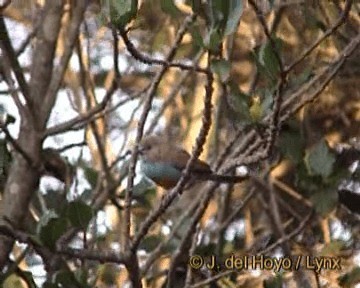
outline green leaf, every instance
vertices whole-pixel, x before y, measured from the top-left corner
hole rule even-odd
[[[14,273],[7,277],[6,279],[2,285],[3,288],[24,288],[23,284],[22,283],[22,278],[15,273]]]
[[[304,160],[307,168],[310,175],[320,175],[324,178],[328,178],[333,171],[333,167],[335,162],[335,156],[331,152],[328,147],[327,143],[323,140],[307,152]]]
[[[229,62],[223,59],[217,60],[219,59],[213,59],[211,63],[211,69],[214,73],[218,75],[221,81],[221,82],[225,82],[229,79],[231,66]]]
[[[136,16],[137,12],[138,1],[136,0],[109,0],[111,1],[110,8],[110,18],[113,24],[117,26],[124,27]]]
[[[318,192],[311,196],[310,200],[314,205],[316,212],[322,215],[323,216],[325,216],[331,212],[336,206],[338,202],[338,196],[335,190],[333,189],[329,189]]]
[[[186,5],[190,5],[192,9],[193,12],[199,14],[201,9],[201,0],[186,0],[185,3]]]
[[[84,267],[76,270],[75,269],[74,276],[75,278],[78,283],[80,283],[82,288],[90,288],[94,286],[88,284],[89,274],[89,270],[85,267]]]
[[[179,16],[181,13],[180,11],[174,3],[174,1],[172,0],[162,0],[160,1],[161,7],[161,9],[166,13],[171,15],[175,17]]]
[[[10,153],[7,147],[7,143],[5,139],[0,139],[0,192],[2,192],[5,186],[6,181],[8,176],[8,172],[11,164],[12,158]]]
[[[118,271],[115,265],[111,263],[107,263],[98,267],[97,276],[98,279],[105,284],[105,287],[111,287],[116,286],[117,280]]]
[[[91,201],[91,199],[93,192],[91,189],[84,189],[80,196],[79,195],[78,200],[80,200],[84,202],[88,202],[90,199]]]
[[[93,216],[93,212],[90,206],[81,201],[72,201],[74,202],[70,202],[66,210],[66,214],[72,225],[73,226],[85,230]]]
[[[16,118],[13,116],[9,114],[7,116],[6,124],[12,124],[16,122]]]
[[[261,104],[260,99],[256,98],[254,98],[253,102],[250,107],[249,110],[252,122],[256,123],[260,123],[260,121],[263,117],[264,115],[264,111]]]
[[[50,283],[49,280],[44,283],[43,284],[42,288],[59,288],[58,285],[54,284],[55,283]]]
[[[261,106],[263,113],[263,115],[270,111],[273,105],[273,95],[270,90],[266,91],[264,97],[261,102]]]
[[[50,210],[54,210],[55,212],[60,214],[63,209],[65,208],[68,203],[68,201],[66,197],[66,192],[63,190],[58,189],[60,190],[47,189],[45,194],[41,197],[45,200],[46,207]],[[41,204],[39,199],[37,199],[38,197],[33,200],[33,202],[35,207],[38,207],[38,209],[41,209]]]
[[[3,104],[0,104],[0,120],[2,123],[2,124],[6,125],[10,124],[15,123],[16,119],[16,118],[8,113]]]
[[[43,214],[40,219],[37,226],[37,231],[36,229],[37,234],[40,234],[41,229],[48,224],[48,223],[51,219],[55,219],[59,218],[59,216],[55,211],[55,210],[50,209],[52,210],[45,211],[47,212]]]
[[[86,179],[92,188],[95,188],[97,184],[98,178],[98,171],[90,167],[84,165],[83,167],[85,176]]]
[[[333,241],[327,244],[325,244],[320,253],[319,256],[336,256],[340,254],[341,250],[345,248],[346,244],[345,245],[344,241]]]
[[[142,249],[146,251],[146,252],[150,252],[154,250],[158,245],[161,241],[162,240],[161,236],[157,235],[150,235],[143,240],[139,246],[139,249]]]
[[[294,163],[297,164],[302,161],[304,152],[304,143],[299,131],[286,131],[280,134],[280,140],[279,147],[282,153]]]
[[[307,67],[298,75],[297,75],[291,79],[290,84],[290,86],[293,86],[298,87],[303,84],[307,82],[307,81],[313,77],[314,73],[314,67]]]
[[[39,222],[39,238],[43,244],[53,250],[54,250],[56,242],[66,231],[68,227],[68,222],[66,218],[64,217],[60,217],[54,216],[53,212],[51,210],[50,212],[45,214],[51,214],[44,217],[46,219],[42,221],[41,222],[42,218]]]
[[[240,90],[236,84],[232,83],[230,84],[229,103],[229,104],[233,110],[233,111],[237,112],[237,114],[240,118],[246,122],[245,124],[251,123],[252,122],[250,112],[250,96],[244,93]]]
[[[196,46],[201,47],[201,48],[205,46],[202,35],[201,34],[199,26],[196,24],[194,24],[189,27],[189,32],[190,32],[192,36],[193,42],[195,45]]]
[[[276,79],[278,74],[279,74],[280,68],[279,62],[276,56],[274,49],[276,50],[279,55],[281,53],[279,53],[281,41],[278,37],[273,40],[275,43],[275,47],[272,47],[271,43],[272,42],[268,41],[262,45],[259,51],[258,56],[258,62],[264,67],[268,77],[269,77],[273,80],[275,80]]]
[[[235,32],[236,32],[239,21],[242,14],[243,10],[242,0],[230,0],[229,14],[227,18],[225,29],[224,33],[226,36]]]
[[[264,280],[264,284],[263,287],[266,288],[282,288],[283,286],[283,280],[281,274],[276,274],[276,276],[269,279]]]
[[[207,35],[204,40],[204,43],[205,47],[214,53],[216,53],[218,52],[220,47],[219,47],[222,41],[222,37],[219,32],[218,29],[211,29],[209,33]]]
[[[229,5],[228,1],[218,0],[212,0],[208,2],[210,4],[208,4],[211,10],[211,27],[214,28],[218,28],[222,31],[225,26],[229,10]]]
[[[81,283],[79,283],[74,275],[74,273],[68,270],[62,270],[55,272],[55,273],[53,277],[52,282],[58,286],[56,287],[80,287],[79,284]],[[80,286],[83,287],[85,286]]]
[[[356,284],[360,282],[360,267],[356,267],[353,269],[348,273],[338,278],[338,281],[341,287],[346,288],[356,287],[355,286]]]
[[[35,288],[37,287],[33,278],[33,276],[31,272],[26,271],[22,271],[21,274],[23,275],[21,275],[24,279],[28,285],[28,288]]]

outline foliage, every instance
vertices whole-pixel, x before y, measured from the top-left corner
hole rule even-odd
[[[340,287],[354,287],[359,281],[359,271],[353,255],[359,253],[358,206],[359,142],[358,96],[360,57],[358,4],[351,1],[331,2],[323,0],[313,5],[248,0],[249,6],[240,0],[180,1],[93,0],[89,1],[47,1],[39,6],[33,1],[1,7],[0,116],[0,253],[0,287],[141,287],[143,282],[152,287],[187,287],[213,279],[214,285],[230,287],[241,285],[249,287],[288,287],[294,280],[298,287],[312,287],[317,283],[304,275],[307,269],[281,269],[271,274],[262,271],[255,277],[249,268],[229,274],[222,264],[212,270],[204,267],[189,269],[189,261],[198,255],[207,261],[214,255],[223,264],[227,258],[258,255],[266,258],[308,256],[341,258],[342,270],[323,269],[318,275],[320,282],[337,281]],[[168,191],[163,191],[143,175],[137,164],[143,157],[138,141],[143,135],[160,133],[168,145],[182,144],[197,158],[206,159],[214,173],[235,179],[245,165],[249,173],[245,182],[222,184],[218,181],[200,181],[204,177],[183,171],[185,182]],[[36,269],[44,269],[45,278],[37,278]],[[24,35],[18,33],[22,23],[26,27]],[[38,25],[30,19],[39,19]]]

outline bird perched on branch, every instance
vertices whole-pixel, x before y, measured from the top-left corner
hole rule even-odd
[[[158,185],[166,189],[173,188],[181,177],[182,172],[185,168],[187,163],[190,158],[190,154],[183,149],[158,136],[146,136],[141,142],[139,148],[141,169],[144,174]],[[192,179],[203,181],[210,181],[232,183],[241,182],[249,176],[239,176],[221,175],[215,174],[207,163],[201,160],[197,159],[191,168],[190,173]]]

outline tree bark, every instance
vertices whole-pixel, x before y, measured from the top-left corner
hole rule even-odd
[[[46,1],[43,11],[43,18],[40,28],[37,32],[32,62],[31,77],[29,88],[29,95],[24,95],[27,103],[17,109],[22,109],[26,113],[21,113],[22,117],[20,121],[20,129],[17,141],[18,145],[21,149],[21,153],[15,150],[13,160],[5,188],[3,198],[0,204],[0,225],[10,225],[16,228],[20,228],[28,212],[28,207],[31,199],[38,186],[41,174],[41,159],[40,155],[42,146],[43,139],[42,135],[45,128],[48,115],[41,115],[42,102],[43,102],[48,89],[53,69],[53,63],[58,35],[60,28],[64,1]],[[13,240],[4,236],[0,236],[0,271],[4,266],[13,247]],[[27,91],[22,91],[23,94],[27,94]],[[28,156],[24,158],[24,153]]]

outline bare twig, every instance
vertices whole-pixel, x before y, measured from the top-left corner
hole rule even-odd
[[[119,46],[118,48],[119,41],[117,33],[115,28],[113,27],[112,26],[113,44],[113,57],[114,67],[115,77],[116,83],[119,83],[121,76],[119,68],[119,60],[118,62],[119,56],[118,58],[119,52]]]
[[[211,277],[203,281],[197,283],[190,286],[190,288],[198,288],[203,287],[209,284],[213,283],[218,280],[231,274],[236,273],[236,271],[228,270],[223,272],[222,272]]]
[[[14,149],[20,153],[28,163],[30,167],[33,167],[35,163],[31,157],[22,148],[18,143],[11,135],[7,127],[4,123],[0,123],[0,130],[4,132],[5,135],[7,140],[10,142]]]
[[[40,120],[44,126],[47,121],[51,110],[55,102],[57,92],[60,86],[70,58],[73,52],[73,49],[77,39],[80,26],[83,20],[84,13],[86,8],[86,1],[78,1],[74,6],[71,12],[71,17],[67,33],[65,33],[64,46],[64,52],[60,59],[59,63],[54,70],[45,96],[43,102],[41,106],[41,114],[44,118]]]
[[[301,201],[305,205],[311,208],[313,207],[313,206],[312,202],[305,198],[300,194],[290,187],[285,183],[281,181],[274,177],[271,180],[278,188],[285,192],[292,197],[297,200]]]
[[[346,20],[351,8],[353,1],[354,0],[347,0],[346,3],[344,11],[342,13],[339,18],[335,23],[333,26],[326,30],[326,32],[317,40],[305,51],[304,51],[302,55],[285,68],[284,72],[288,73],[289,72],[297,65],[305,59],[315,48],[319,46],[319,44],[329,36],[334,33],[334,31],[338,29],[345,21]]]
[[[67,150],[77,147],[79,147],[87,145],[86,141],[81,141],[83,142],[76,143],[72,143],[64,146],[56,150],[60,153],[61,153]]]
[[[124,228],[125,233],[126,245],[124,245],[125,249],[129,248],[130,232],[130,208],[131,198],[133,186],[133,182],[135,175],[135,166],[137,161],[138,153],[138,145],[142,137],[145,124],[148,115],[150,111],[155,92],[163,76],[167,70],[169,66],[162,66],[162,69],[158,72],[151,85],[147,93],[143,111],[137,127],[137,134],[134,147],[132,152],[132,156],[130,162],[128,179],[128,183],[126,191],[125,200],[125,214],[124,225],[126,225],[125,230]],[[167,61],[171,61],[174,57],[177,49],[186,31],[188,26],[196,17],[192,15],[193,16],[188,17],[179,30],[174,44],[168,53],[166,57]],[[153,223],[148,220],[144,224],[137,237],[136,236],[134,242],[131,246],[131,250],[135,251],[141,240],[148,230]],[[157,217],[153,219],[156,221]],[[161,213],[157,216],[159,216],[163,213]],[[124,41],[126,41],[123,36]]]
[[[226,219],[218,228],[217,226],[217,230],[221,230],[227,228],[234,220],[238,215],[239,213],[243,208],[249,201],[253,196],[255,193],[254,189],[253,191],[252,189],[245,197],[242,201],[230,215]]]
[[[126,30],[122,29],[120,29],[120,33],[129,52],[135,59],[145,64],[154,65],[159,65],[167,67],[171,67],[178,68],[182,70],[188,70],[195,71],[197,72],[206,74],[207,70],[203,68],[199,67],[195,65],[191,65],[183,63],[171,62],[172,60],[168,59],[166,60],[154,59],[141,53],[141,52],[137,50],[135,46],[128,37],[127,32]],[[196,16],[194,13],[192,16],[194,20]]]
[[[135,253],[136,249],[144,235],[146,234],[153,222],[152,222],[143,230],[144,234],[138,234],[142,237],[135,238],[135,244],[130,244],[131,206],[133,183],[135,176],[135,169],[138,156],[139,143],[142,137],[145,124],[152,105],[153,99],[158,86],[169,66],[165,64],[156,75],[151,84],[146,96],[143,111],[138,124],[136,138],[130,161],[127,186],[125,196],[125,209],[124,213],[123,230],[124,235],[123,239],[125,243],[123,243],[122,247],[127,254],[130,260],[130,257],[133,261],[129,261],[127,267],[130,274],[132,274],[131,280],[134,286],[138,286],[140,282],[140,278],[138,264]],[[178,32],[174,43],[171,48],[166,57],[167,61],[172,61],[184,35],[187,30],[189,24],[196,18],[192,15],[187,17]],[[127,43],[127,36],[125,31],[121,30],[120,32],[125,43]]]
[[[200,192],[195,201],[193,201],[189,208],[183,213],[182,214],[180,218],[174,226],[171,232],[168,236],[167,239],[159,243],[159,244],[152,252],[149,256],[142,269],[142,273],[143,275],[149,270],[151,266],[160,256],[166,246],[171,239],[173,239],[180,228],[184,223],[185,219],[189,218],[191,214],[193,214],[196,209],[201,201],[202,195]]]
[[[310,212],[305,218],[299,225],[298,227],[291,232],[287,234],[283,237],[279,239],[274,243],[256,254],[260,255],[264,255],[275,249],[277,247],[283,243],[291,239],[300,233],[305,227],[313,216],[314,212]]]
[[[335,76],[348,58],[353,54],[356,49],[360,44],[360,33],[355,37],[354,37],[348,45],[343,49],[338,58],[315,76],[293,94],[285,99],[281,106],[279,123],[282,123],[295,113],[305,105],[317,98]],[[263,150],[258,153],[251,153],[245,158],[243,154],[238,158],[228,161],[226,166],[230,169],[236,167],[246,164],[254,163],[268,156]],[[253,146],[253,148],[260,147],[263,143],[257,135],[256,131],[254,129],[248,133],[246,137],[238,147],[248,147]],[[265,124],[270,119],[268,115],[264,120]],[[238,148],[239,152],[240,148]]]
[[[165,196],[159,206],[154,210],[150,214],[143,223],[134,239],[131,249],[135,250],[137,248],[141,241],[155,221],[157,220],[159,216],[163,214],[177,196],[182,190],[185,186],[188,176],[189,178],[190,169],[196,159],[198,158],[202,151],[202,147],[205,142],[205,140],[211,125],[211,112],[212,106],[211,102],[213,90],[212,86],[213,80],[213,75],[209,72],[208,72],[206,88],[205,102],[204,106],[203,123],[198,138],[197,136],[196,144],[193,150],[191,157],[187,163],[181,178],[173,190]]]
[[[286,77],[287,73],[284,70],[282,60],[277,48],[274,40],[271,35],[262,12],[261,11],[254,0],[249,0],[249,2],[252,6],[255,11],[259,21],[263,28],[265,34],[271,46],[272,51],[278,63],[280,80],[279,79],[273,98],[274,99],[273,108],[271,115],[271,119],[268,131],[267,144],[265,147],[264,152],[266,156],[270,154],[271,151],[276,139],[280,129],[279,125],[279,118],[280,110],[283,98],[283,88],[286,82]]]
[[[200,226],[198,225],[196,230],[193,236],[192,241],[191,247],[189,253],[190,256],[193,256],[195,252],[197,242],[200,230]],[[188,265],[187,270],[185,282],[185,287],[183,288],[187,288],[190,286],[192,279],[192,269],[190,265]]]
[[[175,85],[167,97],[162,104],[161,108],[160,109],[152,121],[146,133],[147,134],[148,134],[152,133],[156,126],[159,122],[159,120],[162,116],[167,108],[172,104],[174,100],[185,81],[188,77],[192,71],[188,70],[184,72],[183,73],[180,77],[177,84]],[[203,51],[200,51],[194,58],[193,62],[195,66],[196,65],[200,59],[203,54]]]
[[[167,288],[173,287],[176,276],[175,272],[177,267],[184,257],[186,257],[189,255],[188,251],[190,248],[189,244],[191,239],[191,235],[193,235],[195,230],[196,226],[204,213],[213,195],[215,190],[218,186],[218,183],[213,183],[209,187],[204,196],[197,210],[191,219],[191,221],[185,233],[179,246],[173,256],[171,260],[170,267],[168,274],[167,281]]]
[[[190,171],[189,170],[193,162],[198,158],[202,151],[206,138],[211,126],[211,116],[212,106],[211,102],[213,91],[213,75],[209,72],[207,75],[207,84],[205,89],[206,91],[205,99],[203,116],[202,120],[203,120],[202,126],[199,134],[196,140],[196,144],[193,151],[192,155],[186,166],[185,171],[182,177],[173,191],[169,194],[176,194],[182,190],[176,192],[176,188],[180,186],[182,180],[186,181],[186,177],[188,177]],[[188,255],[187,251],[190,247],[188,245],[189,239],[195,230],[197,224],[204,212],[212,196],[214,191],[218,184],[219,183],[212,185],[213,189],[209,189],[206,194],[198,209],[194,215],[191,221],[189,228],[185,234],[180,245],[176,252],[172,258],[168,275],[167,280],[167,287],[170,288],[174,284],[176,267],[184,256],[184,255]],[[208,68],[210,65],[210,56],[209,54],[208,63]]]
[[[51,127],[45,130],[43,138],[50,136],[58,134],[68,130],[76,125],[81,125],[81,123],[86,123],[95,115],[99,113],[104,109],[111,98],[116,89],[116,81],[114,80],[110,88],[107,92],[103,100],[97,105],[93,107],[81,115],[75,117],[63,123],[58,124]]]
[[[8,92],[9,92],[18,110],[21,117],[26,117],[26,114],[28,114],[29,110],[24,107],[20,100],[19,93],[20,89],[16,88],[14,84],[14,82],[11,75],[11,71],[10,69],[11,65],[8,58],[6,57],[1,57],[2,62],[0,65],[0,73],[2,73],[7,84],[9,88]],[[28,116],[31,117],[31,115]]]
[[[259,8],[254,0],[248,0],[250,4],[253,8],[256,13],[257,17],[263,28],[265,34],[267,38],[271,45],[272,50],[277,60],[279,67],[280,71],[280,75],[283,71],[283,66],[282,61],[277,49],[276,44],[274,40],[271,35],[271,33],[268,27],[267,26],[266,21],[262,12]]]
[[[35,248],[35,250],[41,249],[45,249],[49,252],[55,255],[65,256],[73,259],[90,260],[97,261],[100,263],[104,263],[109,262],[111,263],[124,264],[125,258],[117,252],[113,251],[102,251],[83,249],[79,249],[64,247],[57,247],[54,252],[50,252],[46,247],[42,246],[36,241],[34,240],[32,236],[23,231],[14,229],[7,226],[2,225],[0,228],[0,234],[7,236],[22,243],[29,244]]]
[[[0,18],[0,30],[2,34],[2,39],[1,37],[0,45],[4,53],[6,54],[2,57],[8,57],[10,65],[13,71],[22,93],[27,103],[31,113],[33,113],[32,100],[31,102],[28,83],[26,81],[24,76],[23,71],[19,63],[15,52],[10,40],[9,36],[8,31],[5,24],[4,19],[1,15]],[[22,104],[21,109],[26,109]]]

